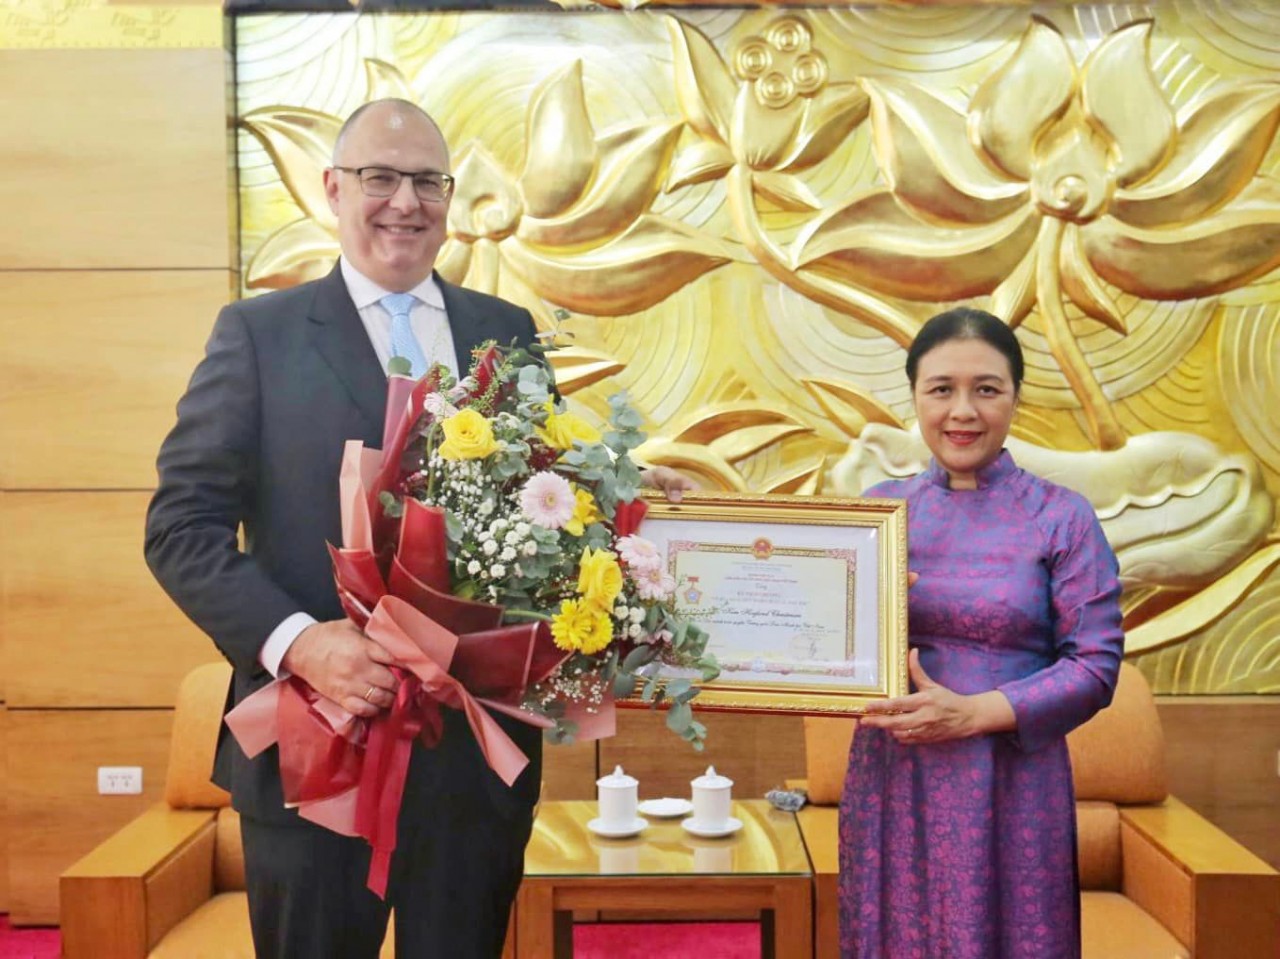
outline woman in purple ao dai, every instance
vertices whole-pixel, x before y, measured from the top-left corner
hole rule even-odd
[[[915,693],[870,707],[854,738],[840,813],[841,948],[844,959],[1078,959],[1081,951],[1074,798],[1065,735],[1110,702],[1123,651],[1117,563],[1089,504],[1081,495],[1019,470],[1004,448],[1024,369],[1019,344],[1007,324],[981,311],[958,308],[926,322],[908,352],[907,365],[919,427],[934,457],[927,471],[913,478],[879,484],[864,495],[907,499],[909,531],[909,672]]]

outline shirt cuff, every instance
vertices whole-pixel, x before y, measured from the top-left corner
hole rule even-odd
[[[281,666],[284,655],[301,632],[318,621],[304,612],[298,612],[289,616],[274,629],[259,651],[259,661],[274,678],[285,678],[290,674]]]

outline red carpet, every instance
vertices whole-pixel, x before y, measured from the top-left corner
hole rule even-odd
[[[727,922],[723,923],[681,923],[659,924],[619,923],[576,925],[574,931],[575,959],[686,959],[692,955],[702,959],[760,959],[759,926],[753,922]],[[60,936],[56,929],[40,928],[10,929],[7,916],[0,915],[0,959],[60,959]]]
[[[740,922],[700,923],[686,922],[656,924],[622,923],[579,924],[574,927],[575,959],[688,959],[695,956],[699,959],[760,959],[760,928],[757,922]]]
[[[14,930],[9,927],[8,915],[0,915],[0,959],[57,959],[60,955],[60,936],[57,929],[43,928],[29,928]]]

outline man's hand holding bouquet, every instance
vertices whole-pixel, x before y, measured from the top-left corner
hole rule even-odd
[[[295,677],[277,681],[245,700],[226,720],[249,756],[278,742],[285,799],[305,817],[344,834],[364,836],[375,849],[368,885],[383,895],[410,750],[415,740],[434,747],[441,735],[443,706],[464,712],[489,766],[510,785],[529,761],[491,716],[490,709],[545,728],[553,742],[612,735],[614,698],[641,691],[643,700],[669,705],[667,726],[700,750],[706,733],[689,706],[699,689],[686,677],[659,683],[663,665],[696,672],[707,682],[718,673],[704,630],[676,614],[675,582],[656,546],[638,534],[647,506],[639,496],[641,472],[628,453],[644,440],[639,416],[620,394],[610,399],[610,427],[604,434],[565,409],[553,392],[547,367],[532,351],[490,345],[476,352],[471,369],[459,383],[438,365],[418,382],[392,375],[382,451],[348,442],[341,475],[343,547],[330,547],[339,596],[351,622],[388,653],[397,682],[394,705],[370,719],[355,717]]]

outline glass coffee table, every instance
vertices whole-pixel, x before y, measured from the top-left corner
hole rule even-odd
[[[542,802],[525,856],[525,876],[517,899],[515,949],[516,959],[561,959],[572,956],[572,915],[574,910],[641,911],[674,916],[759,913],[763,958],[808,959],[812,956],[812,889],[810,863],[794,815],[775,810],[763,799],[734,802],[732,816],[743,822],[741,830],[721,838],[701,838],[683,829],[680,819],[647,818],[644,830],[632,838],[600,838],[586,827],[598,814],[595,801]]]

